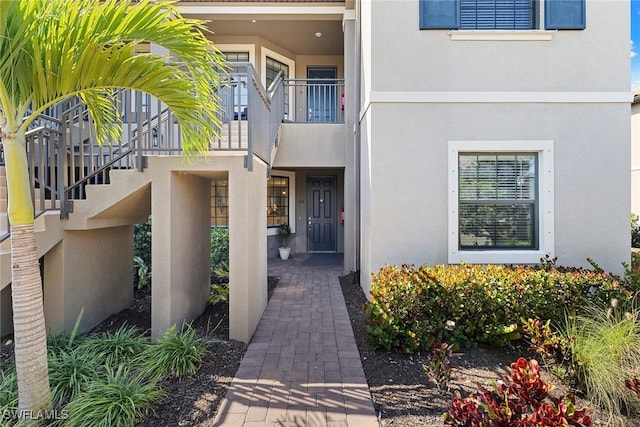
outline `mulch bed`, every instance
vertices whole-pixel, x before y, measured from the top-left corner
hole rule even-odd
[[[424,355],[410,355],[373,349],[368,340],[362,307],[365,302],[365,297],[359,285],[355,283],[353,273],[339,278],[364,369],[381,426],[405,427],[414,426],[442,426],[442,413],[446,411],[455,390],[465,395],[476,390],[477,382],[486,386],[509,372],[509,365],[519,357],[534,357],[523,343],[504,348],[484,347],[463,350],[455,354],[452,360],[454,379],[449,382],[449,389],[440,389],[430,382],[423,368],[425,361]],[[214,306],[208,306],[204,313],[192,323],[198,334],[215,339],[208,347],[209,353],[200,369],[195,375],[179,380],[167,380],[162,385],[166,394],[154,413],[137,425],[142,427],[171,426],[212,426],[215,414],[235,374],[246,349],[246,344],[228,339],[228,304],[219,303]],[[134,305],[102,322],[92,332],[112,331],[125,323],[146,331],[150,329],[150,315],[151,297],[149,291],[136,291]],[[592,412],[594,427],[607,425],[607,414],[596,410]],[[13,356],[12,346],[3,345],[0,351],[0,362],[12,360]],[[640,426],[638,418],[624,418],[625,426]],[[547,375],[547,380],[558,386],[558,392],[565,393],[569,390]],[[278,278],[270,277],[269,282],[269,297],[275,288]],[[579,400],[578,405],[587,405],[584,401]],[[4,337],[2,343],[6,342],[10,337]]]

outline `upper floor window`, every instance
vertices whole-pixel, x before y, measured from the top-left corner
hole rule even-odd
[[[275,79],[275,78],[280,71],[282,71],[284,79],[289,77],[289,67],[290,66],[268,56],[266,58],[266,87],[268,88]]]
[[[419,0],[420,10],[420,29],[481,30],[516,30],[539,29],[551,30],[568,29],[584,29],[586,25],[586,0],[544,0],[543,4],[537,0]]]

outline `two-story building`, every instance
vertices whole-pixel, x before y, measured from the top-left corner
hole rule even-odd
[[[576,0],[498,0],[180,1],[184,15],[209,21],[210,38],[230,62],[231,75],[223,99],[221,136],[208,158],[182,164],[170,114],[152,101],[133,95],[123,101],[131,150],[124,146],[106,161],[105,149],[93,148],[89,137],[71,143],[67,160],[79,174],[101,164],[111,171],[110,185],[93,185],[79,186],[70,181],[61,191],[63,212],[73,200],[74,211],[54,227],[57,237],[43,249],[45,298],[50,326],[71,327],[81,307],[90,312],[87,328],[131,301],[131,252],[127,248],[133,224],[153,215],[153,333],[157,335],[172,324],[193,318],[202,311],[208,287],[208,230],[211,225],[230,227],[231,336],[248,342],[266,304],[266,258],[277,256],[276,226],[284,222],[291,224],[293,256],[316,252],[343,253],[345,271],[358,271],[362,289],[368,294],[371,275],[386,263],[536,263],[548,253],[565,265],[584,265],[590,256],[607,270],[621,272],[621,262],[629,260],[629,102],[629,3]],[[59,124],[61,138],[81,133],[82,120],[65,119]],[[1,307],[3,334],[8,321],[6,277]],[[109,265],[97,267],[106,252],[116,254]],[[97,243],[104,250],[100,256],[89,248]]]

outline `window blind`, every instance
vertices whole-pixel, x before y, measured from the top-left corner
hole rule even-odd
[[[530,29],[534,28],[533,11],[533,4],[531,0],[460,0],[460,29]]]
[[[505,153],[469,154],[459,154],[459,173],[458,178],[459,200],[459,223],[460,249],[518,248],[527,249],[536,248],[537,165],[537,157],[536,153],[516,154]]]

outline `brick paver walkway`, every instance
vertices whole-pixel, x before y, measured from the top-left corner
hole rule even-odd
[[[218,411],[214,425],[234,427],[247,426],[350,426],[359,427],[378,426],[373,406],[338,279],[343,267],[309,267],[294,258],[285,262],[278,260],[269,260],[269,275],[280,276],[280,280],[261,320],[227,394]]]

